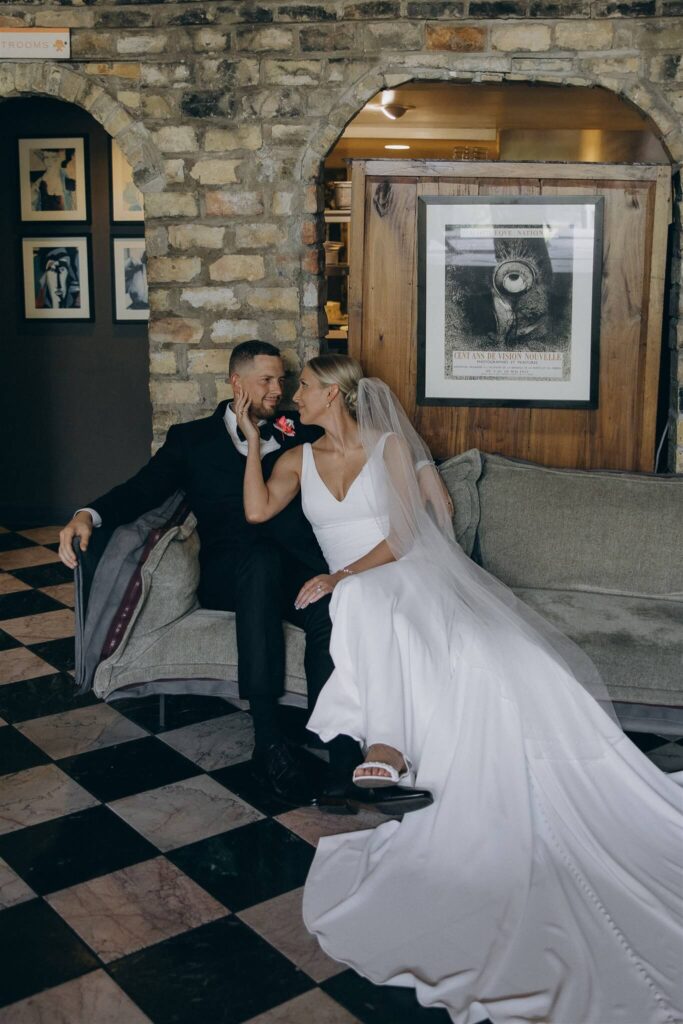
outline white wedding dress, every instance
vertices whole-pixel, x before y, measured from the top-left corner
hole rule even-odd
[[[408,555],[392,563],[339,582],[331,601],[333,674],[323,689],[308,725],[326,741],[343,732],[366,744],[384,742],[402,751],[416,768],[416,785],[433,791],[434,805],[375,828],[321,839],[305,888],[303,919],[327,953],[376,983],[413,987],[421,1005],[445,1007],[456,1024],[474,1024],[488,1017],[495,1024],[672,1024],[683,1021],[683,793],[676,781],[662,773],[634,746],[587,691],[521,631],[500,620],[495,637],[441,569]],[[374,505],[384,469],[380,442],[342,501],[336,500],[318,475],[311,446],[303,449],[302,502],[332,572],[356,560],[385,538],[386,528]],[[494,648],[524,673],[506,672]],[[541,723],[538,740],[524,723]]]

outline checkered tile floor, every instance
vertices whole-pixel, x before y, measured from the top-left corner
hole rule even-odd
[[[126,700],[111,706],[73,692],[73,626],[71,573],[56,559],[57,527],[0,532],[0,948],[0,1024],[198,1024],[354,1024],[448,1024],[446,1011],[421,1009],[410,990],[375,987],[325,956],[302,926],[300,910],[302,887],[320,835],[376,825],[380,818],[368,814],[343,819],[305,808],[285,812],[262,798],[250,779],[251,722],[245,711],[214,697],[167,697],[165,723],[160,725],[158,699]],[[683,770],[683,741],[641,734],[632,738],[666,771]],[[292,733],[303,730],[302,712],[283,710]],[[311,756],[312,771],[321,763]]]

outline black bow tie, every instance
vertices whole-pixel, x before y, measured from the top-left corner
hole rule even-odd
[[[259,426],[259,432],[261,440],[266,441],[270,440],[273,436],[274,429],[272,421],[268,420]],[[238,425],[237,430],[237,435],[240,442],[246,441],[246,438]]]

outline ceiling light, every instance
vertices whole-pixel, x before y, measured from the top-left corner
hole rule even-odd
[[[385,149],[390,150],[409,150],[410,146],[406,144],[389,144],[384,146]]]

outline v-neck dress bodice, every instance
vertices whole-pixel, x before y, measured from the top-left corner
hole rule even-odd
[[[378,445],[350,486],[344,498],[340,501],[330,491],[318,473],[311,444],[303,444],[301,487],[302,510],[311,525],[331,572],[335,572],[365,555],[385,538],[388,524],[383,488],[382,471],[378,472],[374,462],[381,455],[382,445]]]

